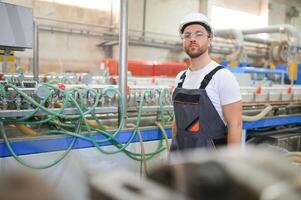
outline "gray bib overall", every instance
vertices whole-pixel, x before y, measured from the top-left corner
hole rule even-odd
[[[186,89],[182,88],[182,86],[186,77],[186,72],[183,73],[178,84],[173,93],[173,99],[174,111],[177,128],[176,138],[174,138],[172,142],[171,151],[178,150],[183,150],[193,148],[197,148],[201,147],[209,149],[215,149],[214,141],[226,141],[226,137],[227,129],[225,125],[212,103],[207,94],[205,89],[215,73],[224,67],[218,66],[205,76],[203,80],[199,89]]]

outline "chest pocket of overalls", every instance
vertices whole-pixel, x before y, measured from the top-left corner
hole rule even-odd
[[[174,104],[177,128],[179,130],[186,131],[191,133],[195,133],[199,131],[201,127],[200,126],[199,118],[200,112],[200,108],[199,104],[200,96],[199,94],[189,94],[177,93],[174,99]]]

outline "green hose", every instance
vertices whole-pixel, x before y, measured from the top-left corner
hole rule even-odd
[[[123,152],[132,159],[137,161],[153,159],[153,157],[166,149],[163,145],[163,136],[162,136],[156,149],[152,152],[143,154],[129,151],[127,148],[132,142],[139,130],[144,103],[146,96],[152,91],[148,90],[143,92],[140,98],[140,102],[138,108],[138,112],[137,121],[133,130],[127,142],[123,144],[118,141],[117,137],[125,123],[126,113],[122,112],[120,114],[121,121],[116,130],[108,132],[102,129],[90,127],[87,121],[88,116],[95,120],[100,128],[103,124],[97,117],[94,111],[102,97],[108,96],[108,92],[112,92],[119,97],[119,105],[122,109],[124,106],[124,99],[119,90],[110,86],[103,89],[100,95],[97,90],[89,88],[85,88],[87,93],[92,92],[95,96],[94,102],[91,107],[86,107],[84,103],[84,99],[80,92],[80,88],[75,88],[70,91],[60,89],[53,85],[49,84],[43,84],[52,89],[51,90],[45,99],[40,103],[37,102],[32,98],[12,84],[8,83],[7,85],[15,90],[20,95],[34,106],[36,107],[34,111],[24,117],[15,119],[12,118],[4,119],[0,122],[1,133],[10,153],[19,163],[30,168],[37,169],[45,169],[55,165],[61,161],[71,150],[77,138],[89,141],[101,152],[109,155],[121,152]],[[34,166],[25,162],[15,153],[8,140],[3,124],[4,123],[21,123],[29,125],[39,125],[46,124],[57,126],[59,129],[48,130],[41,133],[42,135],[57,134],[67,135],[73,137],[72,141],[62,156],[49,164],[41,166]],[[61,92],[64,98],[62,106],[58,112],[54,112],[50,109],[44,106],[47,101],[56,92]],[[163,95],[166,90],[160,90],[160,105],[161,125],[159,126],[162,132],[165,123],[164,120],[163,99]],[[45,111],[49,116],[45,119],[32,121],[32,117],[39,111]],[[66,115],[62,114],[65,108],[70,105],[77,109],[77,114],[73,115]],[[109,151],[102,148],[101,143],[107,142],[111,140],[112,144],[118,149]],[[105,136],[105,139],[97,139],[92,135],[97,132]],[[71,96],[77,92],[79,99],[79,103]],[[86,130],[88,134],[82,134],[80,133],[82,129]],[[64,128],[74,130],[74,132],[72,131],[64,130]],[[74,124],[74,120],[78,121],[77,125]]]
[[[32,165],[28,163],[27,163],[18,156],[13,149],[8,140],[3,124],[3,122],[0,122],[0,130],[5,143],[8,149],[11,154],[15,159],[16,161],[22,165],[32,169],[46,169],[51,167],[57,164],[66,157],[71,150],[75,143],[77,138],[75,136],[69,145],[67,149],[62,155],[62,156],[55,160],[51,163],[45,165],[39,166]]]

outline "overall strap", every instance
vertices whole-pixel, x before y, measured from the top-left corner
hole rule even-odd
[[[186,72],[188,71],[185,71],[181,76],[179,80],[179,82],[177,86],[177,88],[182,88],[182,86],[186,77]]]
[[[225,68],[222,66],[218,66],[206,75],[201,83],[200,89],[205,89],[211,80],[214,74],[221,69]]]

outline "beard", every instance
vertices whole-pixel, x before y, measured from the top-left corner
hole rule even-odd
[[[196,58],[204,54],[208,49],[209,48],[203,47],[203,48],[199,46],[193,46],[192,48],[190,44],[189,46],[184,48],[185,51],[190,58]]]

